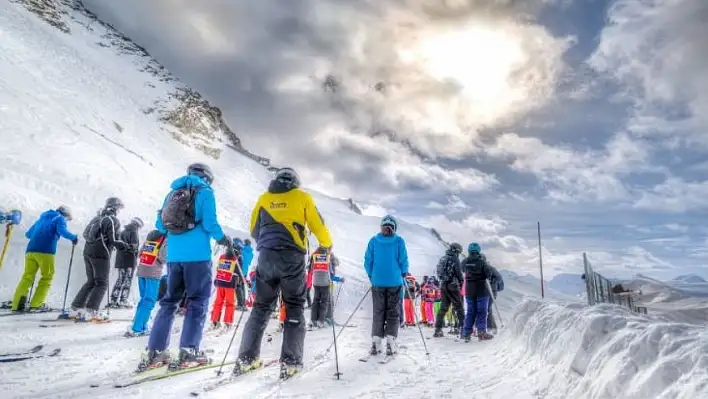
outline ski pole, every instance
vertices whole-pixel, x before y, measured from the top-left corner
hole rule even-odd
[[[67,299],[71,273],[74,255],[76,245],[74,244],[73,243],[70,256],[70,260],[68,270],[67,278],[64,295],[61,315],[65,314],[66,312],[66,303]]]
[[[415,302],[413,302],[414,314],[415,321],[419,331],[428,360],[430,361],[430,354],[428,350],[424,335],[423,335],[421,326],[420,326],[416,307]],[[413,292],[408,285],[404,279],[404,284],[409,293],[410,297],[414,299]]]
[[[332,325],[333,341],[335,357],[335,366],[336,370],[335,375],[337,379],[338,380],[339,380],[342,373],[340,373],[339,368],[338,357],[337,338],[336,331],[333,314],[334,310],[333,303],[330,299],[329,304],[329,305],[332,315]]]
[[[6,227],[5,237],[5,241],[3,246],[2,251],[0,254],[0,269],[2,268],[7,251],[14,227],[14,224],[8,224]]]
[[[340,283],[335,299],[333,306],[332,314],[332,318],[334,321],[334,317],[333,312],[337,305],[343,286],[344,282]]]
[[[371,291],[371,287],[369,287],[369,288],[364,295],[344,324],[345,325],[342,325],[339,331],[335,337],[335,341],[340,336],[343,331],[347,326],[364,301]],[[323,356],[327,354],[331,349],[334,344],[334,341],[326,350],[323,354]]]
[[[224,357],[221,363],[217,372],[217,376],[221,376],[222,374],[222,369],[226,361],[228,354],[229,353],[235,338],[236,334],[241,323],[244,315],[246,311],[241,311],[241,313],[235,326],[233,334],[226,351],[224,355]]]
[[[499,319],[499,323],[502,328],[504,327],[503,321],[502,321],[495,298],[493,298],[493,291],[490,284],[489,280],[485,280],[486,286],[492,300],[493,306],[495,310],[496,315]],[[493,313],[492,317],[496,318],[494,314]]]

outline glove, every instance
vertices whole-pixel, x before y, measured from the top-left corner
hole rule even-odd
[[[503,280],[499,280],[501,281],[498,281],[496,287],[498,292],[499,291],[503,291],[504,289],[504,284]]]
[[[75,247],[78,244],[79,240],[78,236],[72,240],[72,243]]]
[[[221,239],[217,241],[218,244],[224,246],[228,248],[233,248],[233,242],[231,238],[227,235],[224,235]]]

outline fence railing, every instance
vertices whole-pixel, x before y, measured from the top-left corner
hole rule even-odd
[[[647,314],[647,308],[642,306],[635,305],[634,292],[613,292],[614,284],[608,279],[594,271],[585,253],[583,253],[584,273],[584,277],[586,285],[587,299],[589,305],[594,305],[598,303],[609,303],[627,307],[633,312]]]

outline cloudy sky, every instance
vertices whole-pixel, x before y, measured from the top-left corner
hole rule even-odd
[[[299,170],[307,186],[372,205],[371,212],[386,210],[435,227],[451,240],[480,242],[496,265],[535,273],[537,262],[536,221],[541,221],[546,274],[581,270],[581,252],[587,251],[594,266],[611,277],[642,273],[662,278],[693,272],[707,277],[708,197],[708,48],[708,2],[701,0],[268,0],[251,1],[125,0],[84,0],[88,7],[146,48],[173,73],[223,109],[231,126],[251,150]]]

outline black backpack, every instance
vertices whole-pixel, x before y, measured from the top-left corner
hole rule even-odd
[[[451,258],[451,256],[446,254],[439,261],[437,267],[437,275],[441,283],[457,282],[457,276],[454,269],[454,259]]]
[[[168,196],[161,213],[162,220],[163,224],[169,233],[174,234],[181,234],[193,229],[198,225],[198,221],[196,221],[195,200],[198,190],[194,188],[183,187],[179,189],[173,190]]]
[[[86,243],[95,243],[101,241],[103,236],[101,228],[101,223],[104,216],[99,215],[94,217],[86,227],[83,233],[83,237]]]

